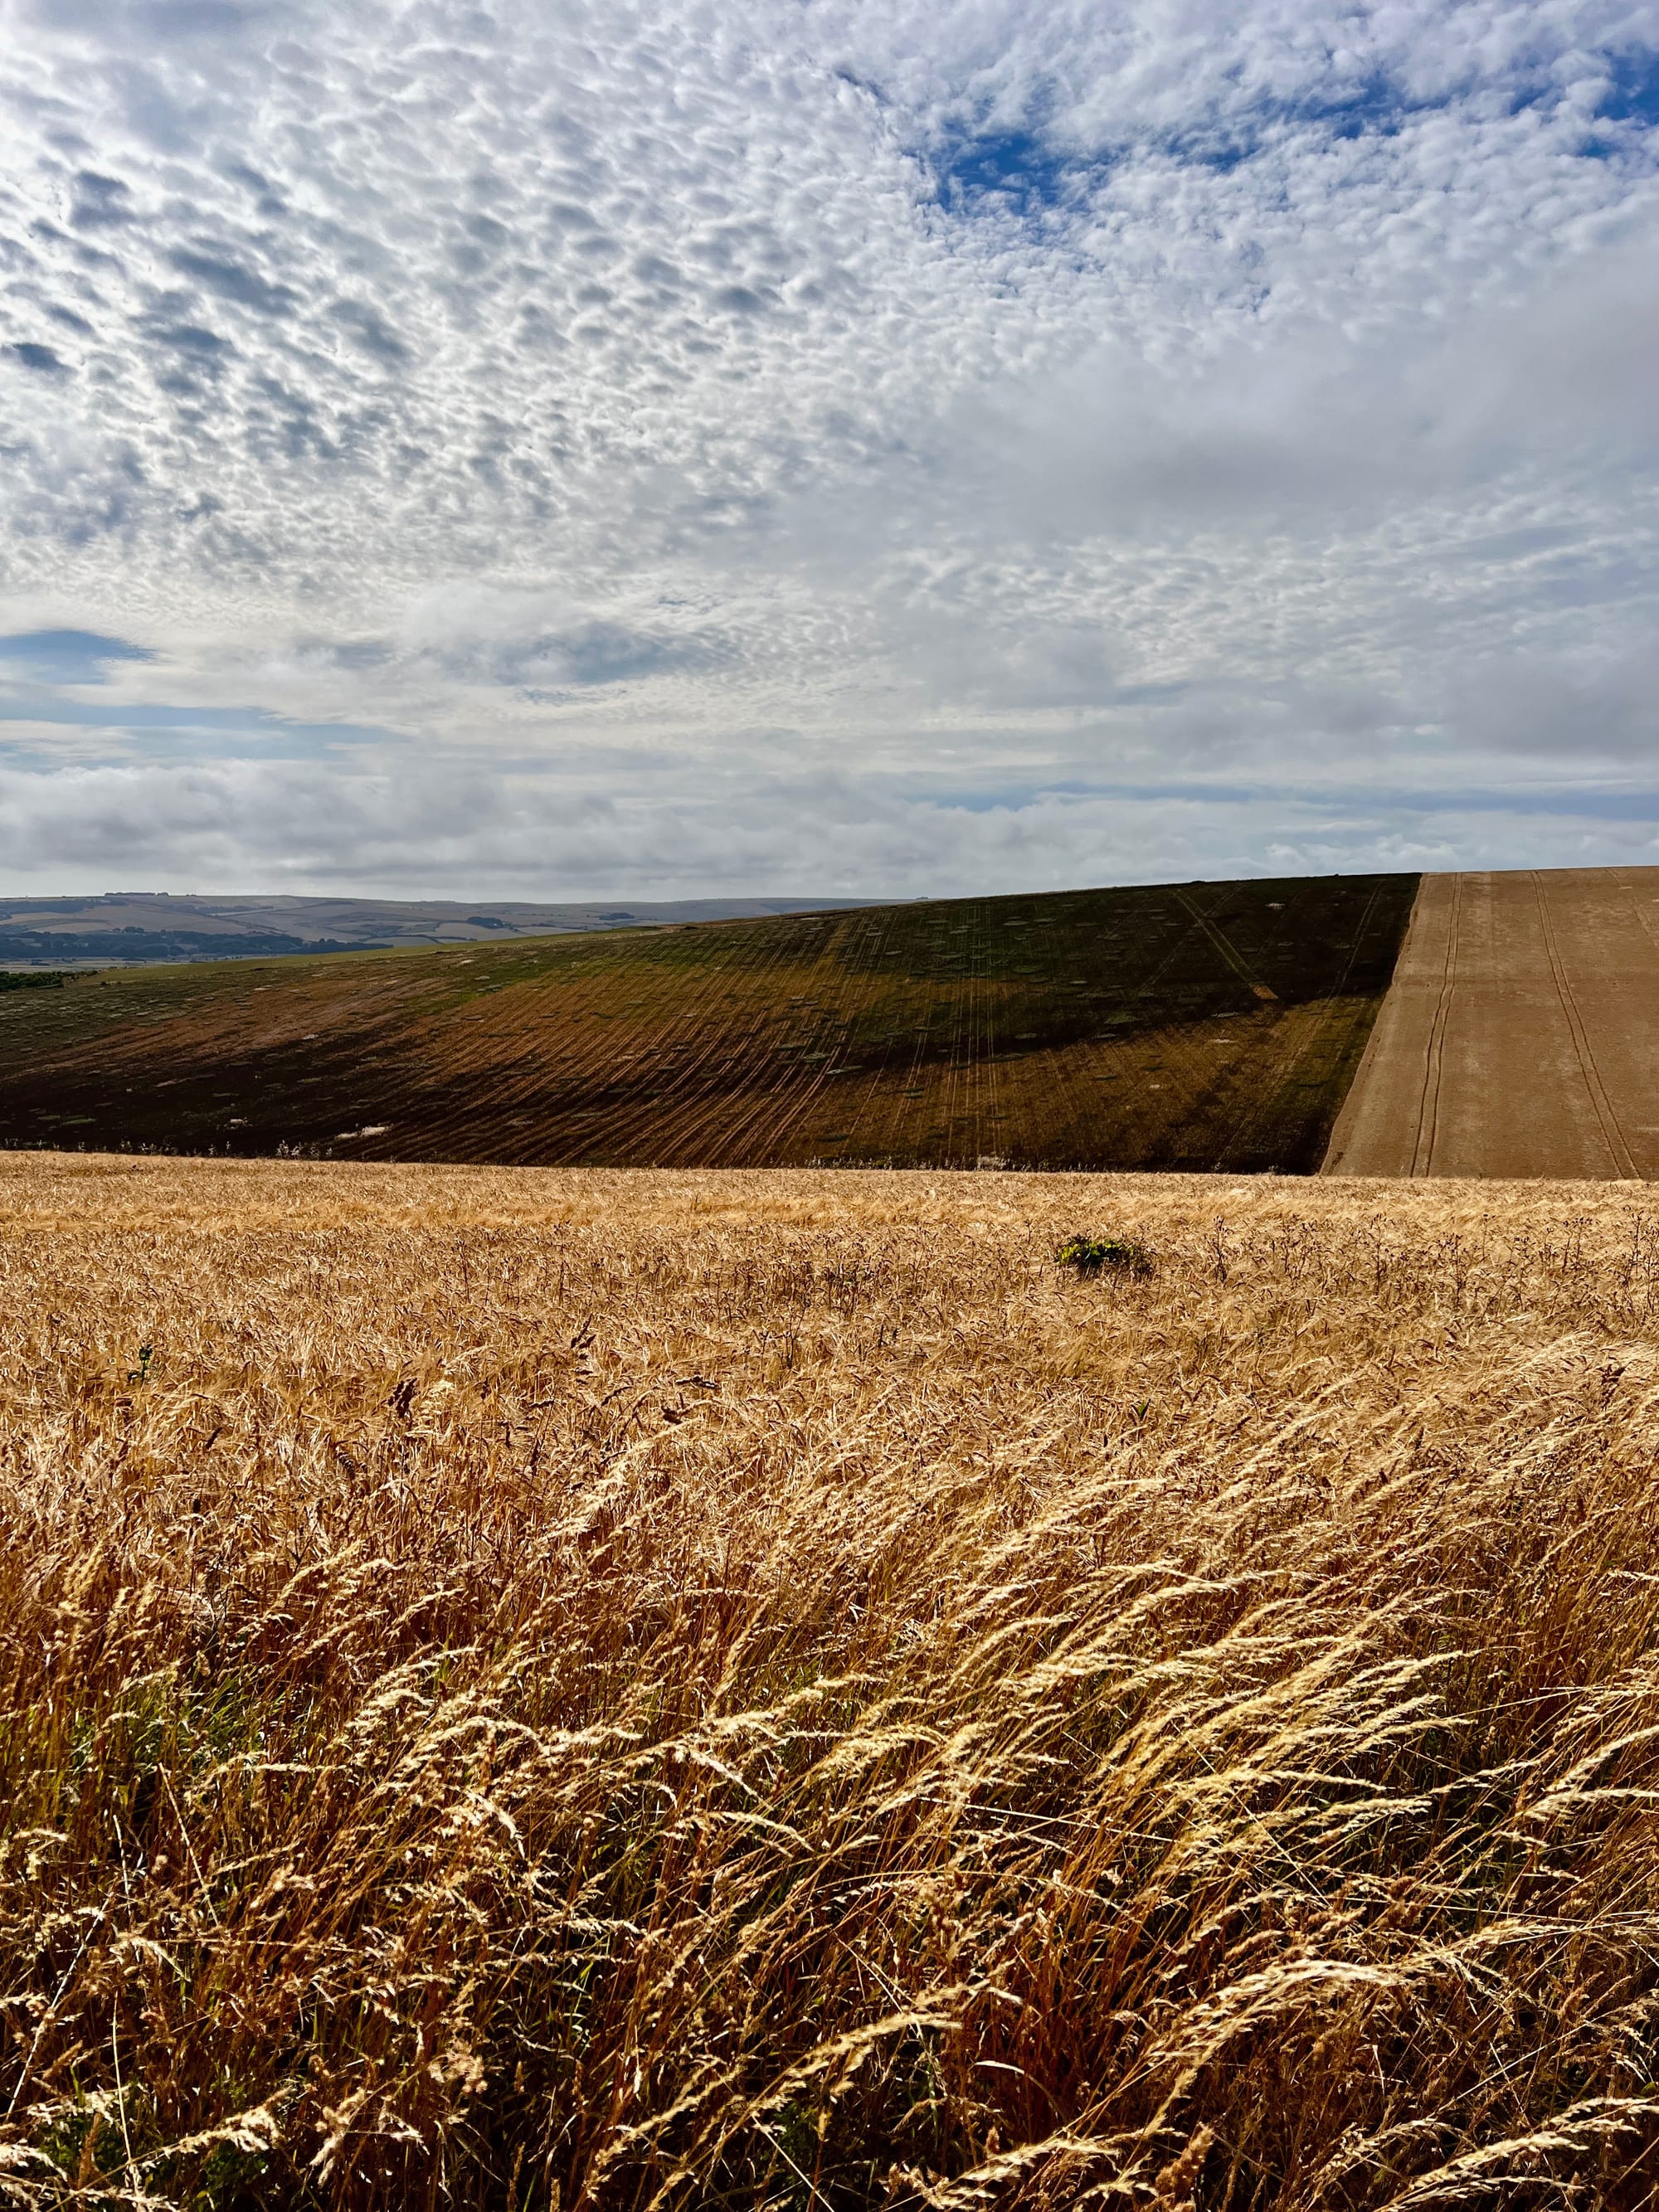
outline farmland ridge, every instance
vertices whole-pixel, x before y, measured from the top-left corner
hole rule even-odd
[[[58,969],[250,958],[635,927],[860,906],[867,901],[816,898],[725,899],[622,904],[615,901],[553,903],[386,900],[321,896],[178,894],[118,891],[99,895],[0,898],[0,973],[46,968]]]
[[[563,1165],[974,1165],[1307,1171],[1316,1170],[1389,981],[1419,878],[1401,874],[1166,885],[920,903],[434,949],[149,967],[0,996],[0,1129],[8,1146]]]

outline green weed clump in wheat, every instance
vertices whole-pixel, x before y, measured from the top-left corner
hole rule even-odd
[[[1140,1278],[1150,1276],[1153,1267],[1152,1255],[1146,1245],[1136,1238],[1073,1235],[1062,1243],[1054,1255],[1057,1264],[1071,1268],[1081,1276],[1093,1276],[1106,1271]]]

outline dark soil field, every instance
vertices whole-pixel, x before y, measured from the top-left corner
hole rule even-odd
[[[7,995],[0,1008],[0,1137],[7,1146],[552,1164],[693,1166],[833,1164],[1314,1171],[1389,981],[1419,878],[1391,875],[1176,885],[957,901],[419,951],[147,968]]]

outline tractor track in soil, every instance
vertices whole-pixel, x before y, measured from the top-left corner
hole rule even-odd
[[[1383,995],[1418,879],[1395,875],[1221,882],[978,898],[455,948],[137,969],[13,995],[0,1005],[0,1142],[7,1146],[572,1165],[978,1165],[1314,1170]]]
[[[1479,872],[1424,877],[1390,988],[1327,1150],[1323,1172],[1338,1175],[1638,1180],[1659,1178],[1659,868]]]

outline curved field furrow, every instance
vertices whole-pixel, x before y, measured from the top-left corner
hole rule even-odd
[[[0,1001],[0,1130],[5,1142],[550,1164],[893,1164],[1311,1168],[1316,1162],[1392,968],[1416,879],[1391,877],[1175,886],[978,899],[460,948],[134,971]]]

